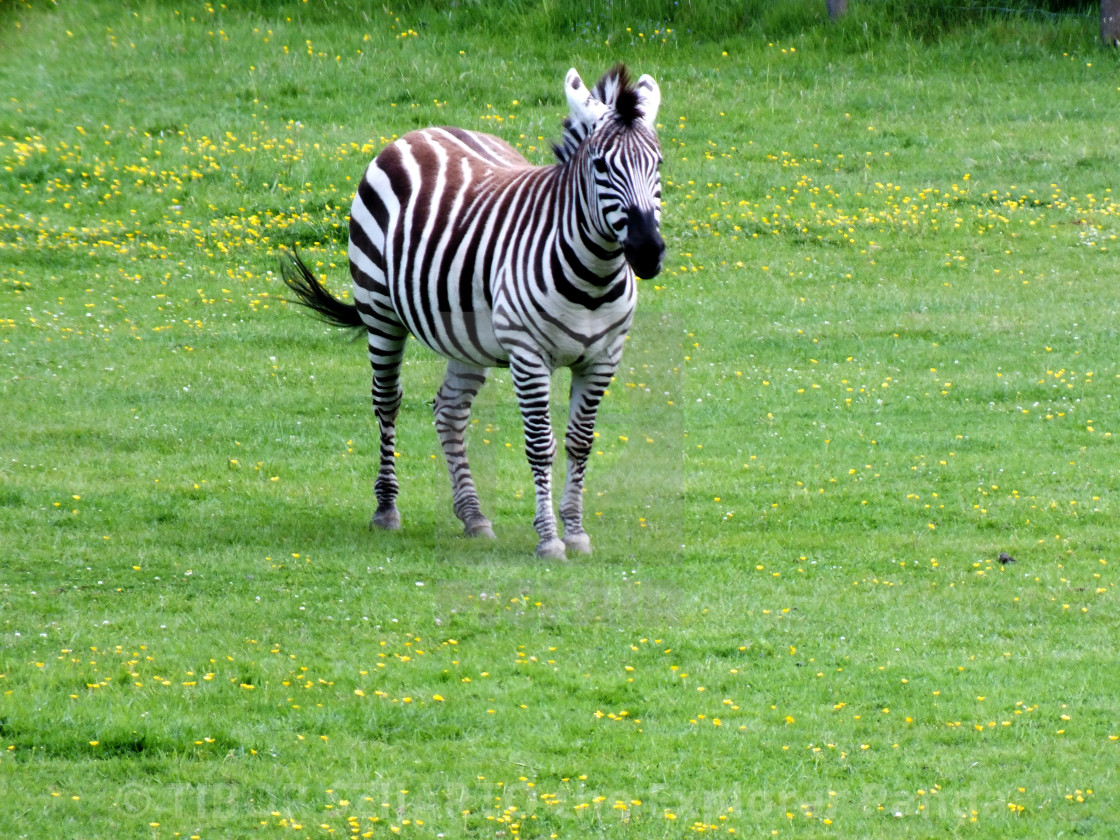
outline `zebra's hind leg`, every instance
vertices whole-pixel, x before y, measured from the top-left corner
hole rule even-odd
[[[448,363],[444,380],[436,395],[434,406],[435,426],[440,439],[451,480],[454,512],[463,523],[465,535],[471,537],[495,537],[490,522],[482,513],[477,492],[470,470],[465,447],[465,431],[469,421],[472,403],[486,379],[487,368],[472,366],[453,360]]]
[[[591,542],[582,525],[583,503],[582,496],[585,471],[593,441],[595,421],[599,405],[617,366],[617,354],[612,354],[614,358],[609,358],[579,369],[573,369],[568,424],[565,439],[567,462],[565,486],[561,497],[559,512],[564,528],[564,542],[569,550],[591,554]]]
[[[379,429],[379,469],[375,485],[377,507],[370,524],[371,529],[375,527],[388,530],[400,529],[401,519],[396,503],[398,484],[395,472],[395,425],[402,398],[402,391],[399,376],[407,332],[402,326],[385,322],[369,332],[369,355],[373,370],[372,402]]]

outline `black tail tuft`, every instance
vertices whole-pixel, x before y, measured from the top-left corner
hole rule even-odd
[[[322,320],[332,325],[347,328],[363,327],[363,323],[355,305],[345,303],[334,297],[312,273],[299,257],[297,251],[285,252],[281,260],[281,276],[285,283],[295,294],[297,298],[294,302],[309,308]]]

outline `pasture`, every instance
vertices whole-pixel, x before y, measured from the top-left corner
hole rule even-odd
[[[1120,357],[1116,279],[1120,262],[1120,58],[1098,46],[1092,15],[978,17],[939,35],[862,3],[832,28],[812,3],[791,3],[722,35],[710,20],[666,21],[651,1],[629,23],[595,3],[583,20],[501,4],[396,11],[352,2],[0,2],[0,836],[84,838],[369,837],[994,837],[1111,836],[1120,795],[1120,673],[1117,669]],[[495,542],[462,540],[430,414],[444,363],[411,345],[397,442],[402,531],[370,533],[377,448],[364,346],[289,305],[278,271],[280,249],[294,244],[336,292],[348,291],[346,214],[364,164],[395,135],[433,123],[495,132],[543,165],[566,109],[561,84],[571,65],[589,82],[619,60],[660,83],[666,270],[639,286],[639,314],[616,382],[602,408],[584,505],[596,553],[559,562],[533,557],[532,487],[508,371],[494,374],[477,401],[468,446]]]

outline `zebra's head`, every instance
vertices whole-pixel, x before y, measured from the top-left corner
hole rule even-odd
[[[589,91],[574,68],[567,73],[565,89],[571,115],[565,120],[564,144],[555,148],[557,155],[564,161],[565,151],[575,166],[581,167],[592,188],[590,192],[599,218],[590,220],[608,242],[613,239],[620,246],[627,261],[637,276],[647,280],[660,272],[666,247],[659,231],[661,190],[660,175],[661,152],[656,132],[656,118],[660,100],[659,86],[651,76],[643,75],[632,85],[625,67],[620,65],[610,71]]]

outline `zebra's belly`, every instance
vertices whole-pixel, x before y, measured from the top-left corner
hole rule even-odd
[[[440,355],[466,364],[487,367],[508,365],[508,355],[496,336],[492,310],[487,302],[485,292],[479,284],[445,277],[415,279],[399,278],[392,285],[392,306],[403,323],[417,340]]]

